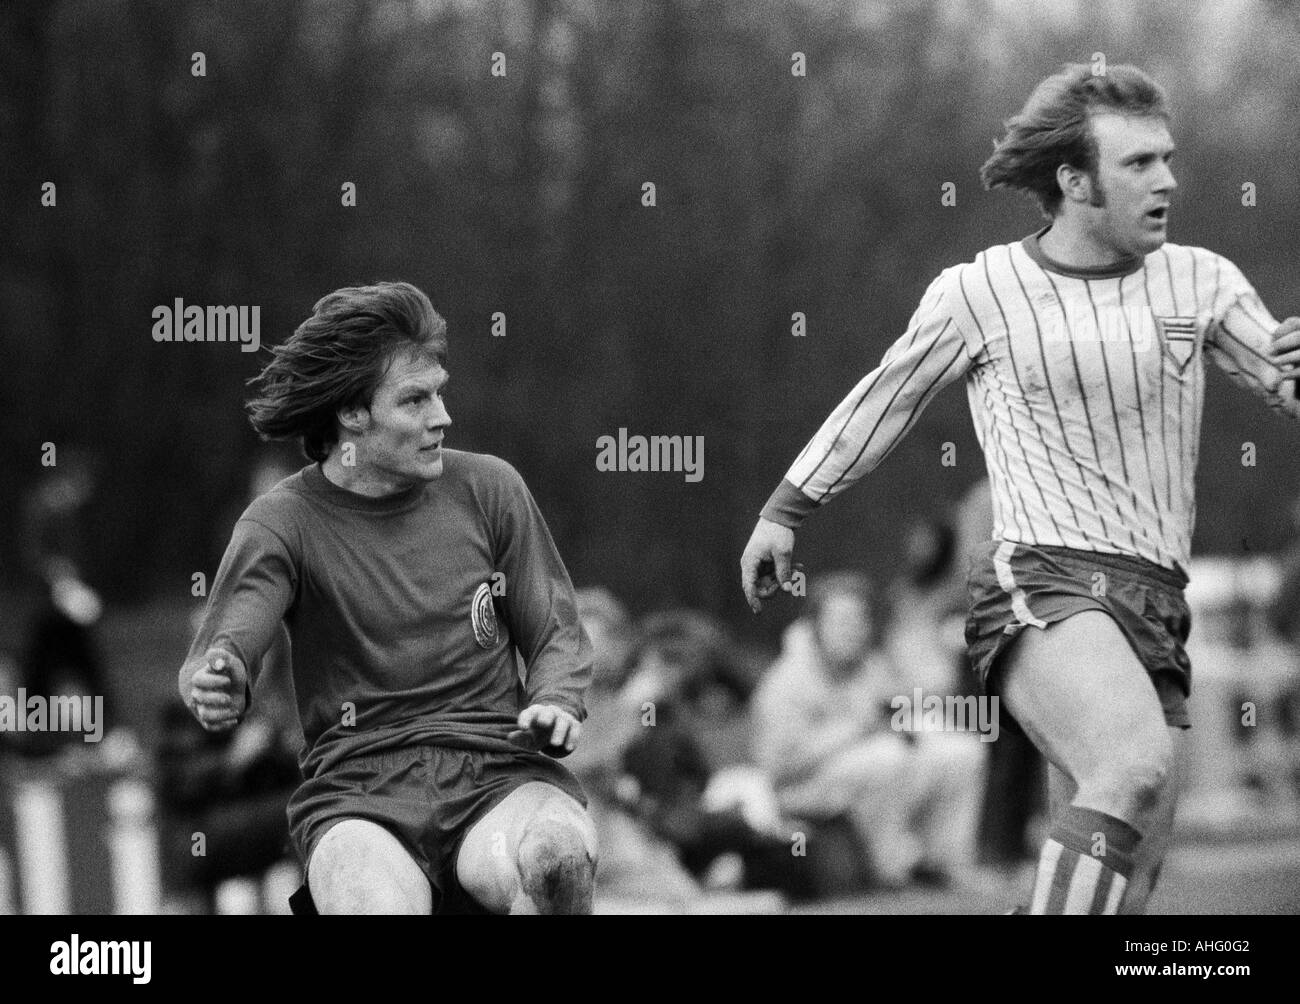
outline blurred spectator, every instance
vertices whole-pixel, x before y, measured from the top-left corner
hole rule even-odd
[[[753,680],[722,628],[710,618],[691,611],[673,611],[646,619],[633,673],[624,689],[623,699],[638,716],[640,728],[623,753],[618,799],[657,835],[671,843],[688,871],[711,888],[777,889],[793,896],[809,893],[805,862],[791,854],[790,836],[777,811],[775,798],[765,777],[749,763],[747,706]]]
[[[911,693],[887,658],[874,647],[876,624],[869,581],[859,573],[840,572],[819,579],[808,592],[809,614],[787,629],[782,652],[755,697],[755,740],[759,763],[773,775],[781,811],[817,821],[848,815],[879,885],[898,888],[915,878],[942,882],[950,871],[967,863],[968,847],[961,822],[972,799],[972,775],[977,773],[979,752],[966,736],[928,735],[923,740],[890,729],[891,698]]]
[[[624,607],[610,591],[602,587],[586,587],[576,591],[579,617],[593,648],[593,678],[585,698],[587,713],[578,747],[565,761],[566,767],[575,773],[589,791],[611,791],[623,750],[639,728],[639,713],[634,713],[619,696],[628,673],[629,660],[634,642],[634,630]]]
[[[1271,606],[1269,620],[1274,630],[1294,646],[1300,649],[1300,497],[1293,504],[1291,509],[1292,531],[1291,543],[1284,550],[1280,560],[1280,581],[1277,593]]]
[[[1275,784],[1285,784],[1289,790],[1289,804],[1294,806],[1300,794],[1300,497],[1291,506],[1292,540],[1280,558],[1280,579],[1277,592],[1267,613],[1269,625],[1289,649],[1289,658],[1284,658],[1285,667],[1279,675],[1283,678],[1276,688],[1271,717],[1276,723],[1274,734],[1277,751],[1273,758],[1284,778],[1275,778]]]
[[[96,728],[103,730],[98,752],[110,752],[120,759],[129,760],[136,750],[134,738],[122,730],[113,734],[116,717],[104,662],[93,631],[104,609],[98,593],[82,579],[88,506],[95,489],[94,465],[88,454],[66,446],[57,456],[57,466],[46,469],[24,501],[22,543],[29,583],[39,591],[40,599],[34,611],[22,653],[17,687],[24,689],[28,697],[42,697],[49,703],[61,698],[89,698],[102,709]],[[24,731],[9,738],[15,750],[35,757],[73,751],[79,759],[91,754],[80,731]]]
[[[678,698],[690,711],[696,743],[700,744],[711,771],[752,762],[748,710],[749,700],[761,675],[759,667],[747,663],[722,625],[710,616],[695,611],[677,610],[649,615],[640,627],[641,641],[634,655],[635,663],[626,686],[628,698],[639,708],[647,701],[655,701],[655,694]]]
[[[951,526],[939,520],[918,519],[911,524],[906,535],[902,571],[890,585],[890,618],[885,634],[885,650],[908,684],[932,693],[961,694],[974,693],[974,682],[966,667],[964,625],[966,604],[963,584],[955,574],[956,536]]]
[[[596,828],[599,851],[597,878],[599,896],[635,902],[655,901],[682,904],[699,897],[701,889],[676,858],[674,847],[656,836],[636,816],[620,807],[618,789],[623,753],[640,728],[640,714],[621,694],[636,633],[625,608],[609,590],[602,587],[589,587],[576,590],[579,616],[593,648],[593,679],[585,698],[587,713],[578,747],[564,763],[581,781],[589,799],[588,811]]]

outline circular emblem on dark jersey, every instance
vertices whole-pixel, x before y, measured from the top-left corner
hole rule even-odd
[[[485,649],[491,648],[498,641],[498,625],[490,588],[487,582],[479,585],[473,598],[471,609],[471,620],[475,638],[478,645]]]

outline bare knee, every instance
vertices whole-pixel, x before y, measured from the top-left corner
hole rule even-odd
[[[1111,814],[1128,819],[1136,819],[1152,812],[1160,803],[1172,781],[1173,751],[1167,736],[1161,736],[1159,740],[1153,740],[1140,749],[1119,752],[1100,765],[1087,776],[1080,778],[1076,803],[1090,805],[1101,802],[1110,807]]]
[[[432,907],[431,891],[423,872],[395,836],[377,824],[365,820],[349,819],[335,824],[321,838],[311,856],[308,871],[308,884],[317,909],[321,914],[429,914]]]
[[[539,819],[529,823],[520,840],[518,851],[518,868],[523,892],[541,914],[586,914],[591,912],[594,891],[595,857],[589,841],[579,827],[570,822],[551,819]]]

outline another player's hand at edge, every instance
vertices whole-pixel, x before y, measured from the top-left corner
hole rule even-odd
[[[226,732],[238,725],[246,709],[247,670],[241,660],[226,650],[214,647],[205,654],[203,664],[191,678],[186,704],[205,730],[212,732]]]
[[[761,600],[772,595],[779,589],[789,592],[792,588],[791,580],[794,542],[794,530],[760,516],[741,558],[742,588],[752,611],[757,614],[762,608]]]
[[[1295,379],[1300,377],[1300,317],[1288,317],[1273,331],[1271,352],[1272,362],[1281,369],[1285,379]]]
[[[517,721],[518,729],[507,736],[511,742],[526,749],[542,752],[553,757],[563,757],[574,751],[581,733],[581,724],[571,713],[555,705],[540,703],[531,705],[520,712]]]

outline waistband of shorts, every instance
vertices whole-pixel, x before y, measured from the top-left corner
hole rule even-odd
[[[359,752],[340,761],[339,767],[356,766],[370,766],[387,768],[418,761],[428,762],[436,758],[439,754],[448,752],[447,748],[426,744],[405,745],[381,748],[376,750]]]
[[[1187,586],[1189,579],[1182,567],[1177,564],[1171,569],[1137,556],[1095,551],[1051,545],[1029,544],[1019,545],[1031,547],[1049,555],[1092,564],[1102,564],[1155,580],[1171,588],[1182,590]]]

